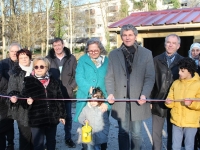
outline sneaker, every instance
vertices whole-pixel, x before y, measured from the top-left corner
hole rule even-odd
[[[66,140],[65,139],[65,144],[70,148],[75,148],[76,146],[74,142],[70,139]]]
[[[5,150],[14,150],[14,145],[8,145]]]

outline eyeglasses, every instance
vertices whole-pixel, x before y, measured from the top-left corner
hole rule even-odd
[[[95,53],[96,54],[100,52],[99,50],[90,50],[87,52],[91,54]]]
[[[35,68],[36,70],[40,68],[40,69],[44,69],[46,66],[41,65],[39,66],[34,66],[34,70]]]

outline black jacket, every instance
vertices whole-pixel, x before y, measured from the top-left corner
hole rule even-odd
[[[0,61],[0,79],[2,76],[8,80],[9,80],[10,71],[15,67],[15,65],[19,64],[18,63],[13,61],[9,58],[7,58]]]
[[[47,57],[50,62],[50,69],[49,71],[50,73],[54,78],[62,81],[61,87],[62,93],[65,99],[66,98],[73,98],[73,91],[76,87],[77,85],[75,81],[75,71],[77,64],[77,62],[75,56],[71,54],[69,49],[65,47],[64,46],[64,51],[66,55],[66,57],[65,55],[66,61],[65,61],[62,69],[62,73],[60,75],[59,67],[55,59],[56,59],[55,53],[54,49],[51,49]]]
[[[152,91],[151,96],[152,99],[165,100],[168,94],[170,87],[174,80],[178,79],[179,77],[179,69],[177,65],[177,64],[183,57],[178,54],[176,55],[174,60],[168,69],[167,61],[165,55],[165,53],[162,53],[154,58],[154,63],[156,75],[154,87]],[[154,102],[156,101],[152,102],[152,114],[157,115],[161,117],[166,117],[167,113],[167,109],[165,106],[164,102]]]
[[[25,100],[24,104],[21,103],[24,107],[28,109],[29,125],[31,127],[36,127],[53,126],[57,125],[59,122],[59,118],[65,118],[65,108],[64,101],[55,99],[62,99],[63,97],[60,88],[59,82],[52,77],[50,77],[50,81],[46,89],[44,87],[40,81],[32,76],[29,76],[24,78],[24,87],[21,94],[25,97],[30,97],[34,100],[33,104],[29,106]],[[51,98],[56,100],[41,100],[44,98]],[[24,102],[23,99],[22,102]]]
[[[8,106],[6,100],[6,98],[2,97],[0,97],[0,121],[6,118],[8,113]],[[0,94],[2,95],[6,95],[7,85],[8,87],[8,82],[3,76],[0,80]]]
[[[8,85],[7,94],[10,96],[14,96],[21,97],[20,92],[21,92],[23,88],[23,84],[24,78],[26,74],[27,73],[23,70],[21,68],[19,65],[16,65],[11,72],[9,81]],[[11,115],[13,119],[19,121],[21,125],[28,126],[28,110],[23,108],[19,103],[21,101],[17,101],[14,105],[9,99],[9,115]]]
[[[13,123],[13,119],[10,118],[10,116],[8,116],[8,110],[7,99],[2,97],[0,97],[0,134],[2,133],[6,133],[4,132],[10,130],[11,127],[12,129]],[[7,85],[8,84],[6,79],[3,76],[0,80],[0,94],[2,95],[6,95]]]

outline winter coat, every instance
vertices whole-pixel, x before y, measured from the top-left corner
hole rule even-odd
[[[8,114],[8,107],[7,103],[6,98],[2,97],[0,97],[0,121],[6,118]],[[8,82],[3,76],[0,80],[0,94],[2,95],[6,95],[7,85],[8,87]]]
[[[79,122],[84,125],[84,121],[87,119],[89,122],[89,124],[92,128],[92,143],[90,143],[96,145],[98,144],[107,143],[108,141],[108,136],[110,123],[109,122],[108,112],[102,112],[100,108],[98,106],[96,107],[92,107],[88,102],[87,104],[83,109],[78,118]]]
[[[169,108],[171,108],[171,116],[170,121],[177,126],[182,127],[199,127],[200,111],[200,104],[199,102],[194,100],[189,106],[186,106],[183,101],[181,102],[173,102],[169,104],[164,104]],[[167,98],[171,100],[177,100],[191,98],[200,98],[200,83],[199,76],[196,72],[195,75],[193,78],[189,79],[178,80],[174,81],[171,87],[168,95]]]
[[[26,71],[22,70],[20,66],[18,65],[16,66],[15,66],[11,73],[8,85],[7,94],[10,96],[14,96],[21,97],[21,95],[20,94],[23,88],[23,84],[24,78],[26,74]],[[23,108],[20,104],[20,100],[18,100],[14,105],[9,99],[9,113],[12,117],[13,119],[19,121],[21,125],[26,126],[28,126],[28,110]],[[24,101],[26,101],[25,99]]]
[[[124,102],[115,102],[112,106],[112,114],[111,114],[115,119],[123,121],[125,119],[126,105],[125,98],[126,100],[127,92],[127,74],[124,55],[122,51],[122,47],[119,48],[114,50],[110,52],[109,57],[108,71],[106,77],[106,84],[107,94],[113,94],[116,100],[117,99],[124,99]],[[154,84],[155,78],[155,72],[152,55],[151,51],[145,48],[140,46],[135,43],[134,48],[135,46],[136,50],[134,54],[134,57],[132,67],[132,72],[130,75],[130,98],[133,99],[139,99],[141,95],[145,95],[147,99],[148,98],[149,98],[151,92]],[[136,102],[131,102],[131,121],[142,120],[150,117],[151,116],[150,105],[151,104],[147,103],[140,105]]]
[[[8,103],[7,98],[0,97],[0,134],[3,133],[3,135],[6,131],[10,130],[11,127],[12,129],[13,123],[13,119],[10,118],[12,117],[8,115]],[[8,81],[3,77],[1,77],[0,82],[0,94],[2,95],[6,95],[7,85],[8,87]]]
[[[60,88],[59,82],[52,77],[50,77],[50,80],[48,85],[45,89],[43,85],[39,80],[32,76],[29,76],[24,78],[24,88],[22,89],[22,93],[23,97],[30,97],[34,100],[32,105],[24,104],[24,108],[28,106],[28,112],[29,124],[30,127],[39,127],[50,126],[54,126],[58,124],[60,118],[65,118],[65,108],[64,101],[58,100],[55,99],[59,99],[63,98]],[[49,98],[54,99],[56,100],[42,100],[44,97],[44,99]]]
[[[86,54],[79,58],[78,64],[76,69],[76,73],[75,77],[78,88],[76,96],[77,99],[87,99],[89,95],[89,91],[90,87],[100,87],[104,95],[104,97],[108,97],[107,96],[105,85],[105,77],[107,70],[108,63],[108,59],[106,56],[104,62],[101,67],[97,68],[90,58],[91,57]],[[83,108],[86,106],[87,102],[85,101],[77,101],[76,104],[76,115],[75,113],[74,121],[78,122],[78,117],[80,114]],[[110,110],[110,106],[108,103],[109,108]]]
[[[69,49],[65,47],[64,46],[64,51],[66,55],[67,56],[64,56],[66,59],[62,68],[62,72],[60,74],[58,63],[57,65],[55,53],[54,49],[51,49],[47,57],[50,62],[50,69],[49,71],[52,76],[56,79],[61,80],[62,82],[61,88],[62,92],[64,98],[73,98],[73,91],[76,87],[77,86],[75,80],[75,71],[77,63],[75,56],[71,54]]]
[[[179,69],[177,64],[183,57],[178,54],[175,56],[174,60],[170,66],[169,68],[166,59],[165,52],[159,55],[154,58],[154,65],[156,74],[155,75],[155,82],[154,87],[152,91],[151,96],[152,99],[165,100],[169,91],[169,89],[174,80],[178,79],[179,77]],[[162,117],[166,117],[167,115],[167,108],[164,103],[165,102],[159,102],[153,101],[152,104],[152,114]]]
[[[15,62],[10,59],[11,58],[7,58],[0,61],[0,79],[3,75],[4,78],[6,78],[6,80],[9,80],[10,72],[15,66],[16,64],[17,66],[18,62]]]

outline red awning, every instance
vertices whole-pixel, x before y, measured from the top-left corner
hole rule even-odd
[[[158,11],[141,12],[137,12],[133,13],[129,16],[125,18],[110,25],[109,28],[120,28],[124,25],[127,24],[131,24],[135,26],[136,27],[155,26],[170,25],[185,24],[189,24],[200,23],[200,7],[196,7],[194,8],[175,9],[164,10]]]

